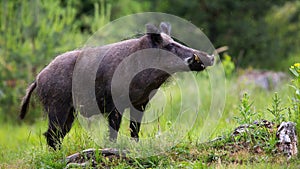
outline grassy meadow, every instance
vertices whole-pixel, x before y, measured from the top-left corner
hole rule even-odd
[[[146,140],[139,143],[133,142],[128,138],[130,134],[128,128],[129,123],[126,112],[123,119],[119,138],[117,144],[111,144],[105,139],[108,133],[106,124],[104,119],[99,123],[93,121],[92,126],[88,131],[83,127],[85,123],[77,119],[70,132],[63,141],[62,149],[57,151],[48,148],[43,134],[47,128],[47,117],[40,116],[33,124],[20,122],[19,126],[4,122],[0,129],[0,168],[64,168],[66,165],[65,157],[85,149],[92,148],[106,148],[115,147],[128,150],[134,154],[129,160],[120,159],[110,160],[103,157],[98,157],[100,162],[98,167],[110,166],[116,168],[221,168],[294,168],[300,165],[298,157],[293,157],[288,163],[285,156],[266,151],[262,153],[256,153],[251,149],[242,149],[234,151],[224,148],[227,142],[231,142],[228,138],[235,127],[241,125],[234,117],[241,117],[239,108],[243,94],[247,90],[249,97],[249,102],[253,102],[251,110],[255,114],[251,116],[252,120],[266,119],[272,121],[275,117],[266,110],[272,106],[274,92],[276,91],[281,99],[282,106],[286,106],[290,105],[290,96],[293,92],[289,86],[290,81],[287,81],[275,89],[270,91],[255,87],[244,86],[238,84],[237,78],[233,77],[226,80],[225,85],[226,97],[224,101],[224,110],[220,116],[210,112],[211,106],[220,107],[219,105],[211,105],[212,95],[211,91],[215,90],[220,93],[219,89],[209,89],[210,81],[206,73],[201,74],[193,74],[198,87],[201,105],[197,105],[199,109],[194,124],[191,126],[194,116],[191,115],[193,109],[186,109],[187,116],[177,114],[179,110],[185,109],[176,103],[180,102],[185,103],[183,95],[189,95],[194,96],[195,88],[188,87],[193,81],[184,74],[180,74],[172,79],[164,85],[153,99],[148,107],[143,120],[146,124],[142,125],[140,134],[141,138]],[[162,139],[155,139],[158,135],[166,132],[170,132]],[[208,142],[219,136],[224,138],[215,142]],[[184,119],[178,123],[177,115]],[[192,102],[186,107],[193,107],[194,102]],[[180,84],[175,82],[181,78]],[[185,135],[177,136],[178,132]],[[209,90],[203,90],[204,87]],[[159,143],[152,142],[154,140]],[[182,86],[186,87],[184,90]]]

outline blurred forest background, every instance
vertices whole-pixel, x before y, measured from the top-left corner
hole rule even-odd
[[[177,0],[145,0],[141,1],[135,0],[60,0],[47,1],[31,0],[26,1],[20,0],[1,0],[0,5],[0,122],[15,122],[18,117],[19,107],[22,97],[28,84],[32,82],[39,71],[57,55],[81,47],[94,32],[107,23],[122,16],[140,12],[163,12],[178,16],[190,21],[201,29],[208,37],[216,48],[224,46],[230,47],[225,56],[221,55],[221,60],[230,55],[236,69],[244,69],[251,68],[267,70],[288,71],[289,65],[300,60],[300,1],[294,0],[266,0],[262,1],[232,0],[191,0],[187,1]],[[39,106],[32,103],[31,110],[28,114],[27,121],[33,121],[35,116],[41,116],[41,109],[33,109]]]

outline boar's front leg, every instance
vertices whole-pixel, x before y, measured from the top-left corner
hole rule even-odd
[[[139,106],[135,106],[137,107],[133,109],[132,107],[130,110],[130,126],[131,136],[134,140],[139,141],[139,134],[138,136],[140,129],[140,127],[143,115],[144,115],[144,107],[145,107],[147,103],[144,104]]]
[[[121,115],[118,110],[114,109],[113,111],[109,113],[108,118],[110,134],[110,138],[109,136],[110,141],[111,141],[115,142],[117,138],[119,129],[120,127],[122,117],[122,113]]]

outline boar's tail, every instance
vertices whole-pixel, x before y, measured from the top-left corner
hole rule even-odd
[[[35,81],[27,88],[26,94],[23,99],[22,101],[20,114],[19,118],[20,116],[20,119],[23,119],[25,116],[27,112],[28,108],[31,95],[34,89],[35,89],[37,85]]]

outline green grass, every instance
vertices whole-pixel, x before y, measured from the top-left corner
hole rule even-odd
[[[108,143],[104,138],[107,134],[107,129],[102,120],[101,123],[92,123],[91,130],[94,134],[90,134],[85,131],[77,119],[71,131],[64,140],[61,150],[53,151],[46,146],[46,142],[42,134],[47,129],[47,120],[42,118],[30,125],[25,123],[19,125],[8,123],[2,123],[0,130],[0,168],[64,168],[66,164],[63,159],[67,156],[85,149],[92,148],[104,148],[117,146],[121,148],[129,149],[134,155],[128,160],[117,159],[110,161],[105,158],[100,157],[98,160],[100,166],[111,166],[115,168],[299,168],[300,164],[298,157],[294,157],[288,163],[284,156],[267,153],[257,154],[250,150],[246,149],[235,151],[225,146],[228,140],[222,140],[212,143],[204,143],[218,136],[226,136],[238,125],[234,117],[239,116],[238,106],[242,95],[245,88],[237,88],[235,79],[226,82],[226,89],[227,93],[224,111],[220,116],[217,112],[212,112],[209,110],[220,110],[215,108],[221,105],[211,105],[211,91],[221,92],[218,87],[211,90],[209,80],[205,79],[205,75],[201,76],[197,75],[198,88],[190,87],[191,80],[183,78],[180,85],[173,84],[173,80],[164,86],[151,103],[147,111],[144,120],[150,122],[142,126],[140,134],[142,140],[147,137],[148,141],[138,143],[132,142],[129,138],[128,119],[123,118],[120,134],[117,145]],[[255,88],[249,90],[247,87],[250,96],[250,100],[253,101],[253,111],[256,112],[255,118],[269,120],[275,118],[266,110],[272,106],[272,98],[275,91],[267,91]],[[197,90],[200,92],[200,100],[201,104],[197,106],[198,115],[196,119],[188,114],[193,113],[194,109],[187,109],[190,107],[195,107],[197,100],[190,96],[190,101],[182,101],[186,104],[182,107],[177,103],[185,99],[184,95],[194,96]],[[290,91],[287,85],[284,85],[276,90],[284,105],[289,105],[288,94]],[[156,136],[160,133],[164,133],[169,132],[167,136],[157,142]],[[185,136],[179,141],[174,139],[178,133]],[[186,108],[185,114],[179,115],[180,106],[184,111]],[[191,121],[195,121],[194,125],[190,128]],[[159,151],[162,146],[165,146],[163,150]],[[95,142],[92,138],[99,139]],[[166,95],[166,98],[158,96]],[[176,122],[179,118],[181,123]],[[182,86],[186,86],[184,90]]]

